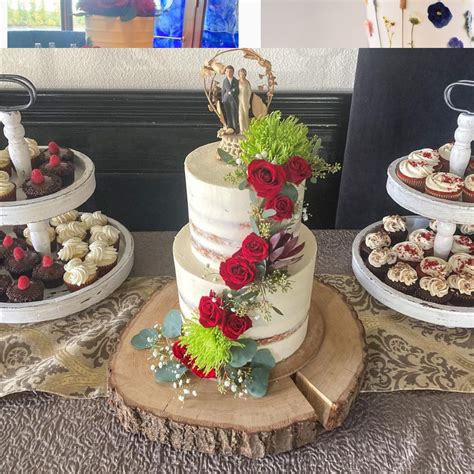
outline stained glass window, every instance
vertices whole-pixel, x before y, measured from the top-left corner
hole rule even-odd
[[[204,20],[202,25],[196,23],[195,28],[202,29],[202,40],[200,45],[193,45],[199,47],[238,47],[238,0],[155,0],[160,14],[157,18],[155,31],[154,48],[178,48],[183,46],[184,26],[184,19],[193,15],[189,10],[197,11],[198,2],[205,2]]]

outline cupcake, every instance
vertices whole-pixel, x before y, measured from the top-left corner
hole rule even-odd
[[[408,237],[408,241],[413,243],[422,249],[425,256],[429,256],[433,255],[434,249],[434,245],[436,234],[432,230],[422,229],[417,229],[410,233]]]
[[[361,245],[361,253],[363,258],[367,258],[372,251],[379,248],[388,247],[391,245],[391,240],[387,233],[383,229],[378,231],[367,234],[364,240]]]
[[[466,177],[464,181],[463,196],[463,201],[465,202],[474,203],[474,174],[471,174]]]
[[[448,283],[445,279],[436,277],[424,277],[420,279],[418,288],[417,288],[415,296],[425,301],[440,304],[444,304],[448,303],[452,296]]]
[[[0,263],[4,262],[7,258],[11,256],[15,247],[20,247],[24,249],[24,250],[28,249],[26,242],[15,239],[9,235],[6,235],[3,239],[0,248]]]
[[[44,287],[43,283],[36,281],[31,281],[29,277],[24,275],[20,276],[16,282],[9,286],[6,293],[9,301],[13,303],[25,303],[43,300],[44,296]]]
[[[440,171],[442,167],[442,165],[438,151],[434,150],[430,148],[425,148],[411,152],[408,156],[408,160],[422,161],[432,166],[435,172]]]
[[[425,181],[428,176],[434,173],[434,168],[429,164],[420,160],[413,160],[405,159],[398,164],[396,172],[399,179],[404,183],[414,189],[423,192],[425,188]]]
[[[438,172],[427,177],[425,183],[425,192],[428,194],[437,198],[455,201],[461,200],[464,184],[463,179],[453,174],[444,172]]]
[[[63,279],[70,292],[74,292],[90,285],[96,281],[98,277],[98,272],[97,267],[94,262],[88,261],[84,262],[76,258],[67,263],[64,268],[65,272]]]
[[[5,150],[0,150],[0,171],[6,172],[10,177],[12,174],[12,165],[10,157],[8,152],[7,149],[3,149]]]
[[[31,174],[31,178],[23,183],[22,187],[27,199],[31,199],[38,198],[55,193],[61,190],[62,184],[60,179],[56,176],[44,176],[39,169],[34,169]]]
[[[466,175],[473,174],[474,174],[474,159],[471,155],[471,159],[469,163],[466,171]]]
[[[28,138],[24,138],[28,147],[31,159],[31,165],[32,169],[40,165],[39,159],[40,155],[40,150],[36,141],[32,139]],[[2,157],[7,158],[10,163],[10,171],[6,170],[11,175],[12,166],[11,162],[11,158],[9,153],[8,146],[6,149],[0,152],[0,162],[2,161]]]
[[[54,261],[50,256],[44,256],[40,264],[34,267],[32,274],[33,279],[40,281],[44,284],[45,288],[57,288],[63,284],[63,278],[65,271],[63,265],[59,263]]]
[[[415,269],[424,257],[423,251],[418,245],[408,241],[404,241],[395,245],[393,249],[396,253],[399,261],[412,265]]]
[[[57,246],[56,237],[56,233],[54,229],[55,228],[49,227],[48,230],[49,239],[51,248],[51,251],[55,251]],[[23,235],[28,246],[32,248],[33,248],[33,243],[31,239],[31,232],[29,228],[27,228],[23,231]]]
[[[454,142],[450,143],[448,143],[440,147],[438,150],[439,155],[441,164],[442,164],[442,170],[448,172],[450,171],[450,158],[452,149],[454,145]]]
[[[9,272],[13,278],[18,278],[23,275],[31,277],[33,269],[40,261],[40,256],[36,252],[28,250],[25,251],[22,247],[15,247],[12,253],[5,261],[5,267]]]
[[[429,229],[436,233],[438,230],[438,225],[439,221],[437,220],[430,220],[429,225]]]
[[[60,225],[61,224],[65,224],[76,221],[77,220],[79,216],[79,212],[75,210],[72,210],[65,213],[55,217],[51,218],[50,223],[51,226],[56,227]]]
[[[85,260],[87,262],[91,262],[97,265],[98,272],[100,277],[105,275],[116,266],[118,257],[116,249],[111,246],[107,246],[104,242],[96,241],[91,243],[89,247],[90,252],[86,255]]]
[[[10,177],[8,173],[4,171],[0,171],[0,202],[16,201],[16,185],[10,181]]]
[[[367,262],[367,268],[376,276],[380,279],[383,279],[386,275],[390,267],[396,263],[397,259],[397,255],[393,250],[388,247],[384,247],[377,249],[373,250],[368,257]]]
[[[464,253],[458,253],[453,255],[449,258],[448,262],[452,271],[457,274],[466,273],[470,273],[468,274],[474,275],[474,256]]]
[[[459,306],[465,306],[469,307],[474,306],[474,275],[466,273],[460,274],[454,274],[448,277],[448,283],[452,297],[450,302],[454,305]]]
[[[68,148],[59,146],[56,142],[49,142],[48,146],[46,150],[42,152],[41,157],[42,163],[45,163],[49,161],[51,155],[55,155],[59,156],[62,161],[69,162],[73,162],[75,158],[74,152]]]
[[[460,234],[463,235],[473,238],[474,236],[474,225],[471,225],[465,224],[463,225],[459,225],[458,228]]]
[[[51,155],[49,161],[41,166],[40,169],[44,175],[51,176],[56,176],[60,178],[63,186],[64,187],[71,185],[74,181],[75,166],[71,162],[64,162],[56,155]]]
[[[103,226],[93,226],[90,230],[91,236],[89,242],[92,243],[98,241],[106,243],[106,244],[114,247],[118,250],[119,249],[120,235],[120,231],[114,227],[110,225]]]
[[[80,222],[75,221],[56,226],[57,240],[59,244],[63,244],[66,241],[72,238],[78,238],[82,240],[86,237],[87,231],[84,224]]]
[[[80,239],[79,237],[73,237],[63,242],[63,246],[58,252],[58,258],[61,260],[66,262],[77,258],[81,259],[81,258],[85,257],[89,250],[88,244]]]
[[[445,279],[447,278],[451,271],[449,264],[441,258],[432,256],[428,257],[425,257],[420,263],[417,268],[417,273],[420,278],[428,276],[431,277],[435,277]]]
[[[390,238],[392,245],[406,240],[408,233],[406,226],[406,219],[400,216],[396,215],[388,216],[383,218],[383,228]]]
[[[96,211],[92,213],[82,213],[80,219],[85,225],[87,230],[88,230],[95,226],[104,226],[108,224],[108,218],[100,211]]]
[[[453,244],[451,250],[451,254],[461,253],[472,254],[474,253],[474,244],[473,240],[469,237],[464,235],[455,235],[453,239]]]
[[[416,290],[418,277],[416,272],[414,268],[407,264],[402,262],[397,262],[394,266],[390,267],[384,280],[386,284],[396,290],[409,295],[413,294]]]
[[[0,274],[0,302],[4,302],[8,301],[8,298],[6,292],[8,288],[12,283],[13,282],[12,278],[8,275],[2,274]]]

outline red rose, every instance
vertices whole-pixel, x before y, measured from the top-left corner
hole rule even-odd
[[[306,160],[299,156],[294,156],[285,164],[284,168],[286,173],[287,182],[288,181],[297,185],[301,184],[304,180],[310,178],[312,175],[312,170],[309,164]]]
[[[220,275],[228,287],[234,290],[238,290],[242,288],[253,281],[254,281],[256,274],[256,267],[253,263],[241,257],[231,257],[220,264]]]
[[[195,366],[191,367],[191,369],[192,373],[194,374],[200,378],[214,378],[216,377],[216,373],[214,369],[213,369],[207,374],[203,373],[205,372],[199,368]]]
[[[241,256],[251,262],[259,262],[265,260],[268,256],[268,244],[265,239],[259,236],[254,233],[252,233],[246,237],[242,243],[241,250]]]
[[[221,325],[221,329],[224,335],[228,338],[232,340],[236,340],[247,330],[252,327],[252,320],[247,316],[239,316],[234,313],[227,313],[222,326]]]
[[[199,308],[199,321],[201,325],[207,328],[216,327],[214,326],[220,325],[225,315],[225,311],[222,306],[222,300],[215,297],[215,293],[211,291],[209,296],[205,296],[201,297]]]
[[[173,355],[180,361],[181,361],[186,365],[187,360],[185,360],[190,358],[186,355],[187,351],[185,346],[181,345],[179,341],[177,341],[173,343],[172,348]]]
[[[294,204],[292,200],[286,195],[278,194],[265,202],[265,209],[273,209],[276,211],[276,215],[272,216],[272,219],[280,221],[291,218],[293,214],[294,208]]]
[[[280,192],[286,181],[286,173],[282,166],[272,164],[264,160],[253,160],[248,167],[248,183],[252,186],[259,197],[270,197]]]

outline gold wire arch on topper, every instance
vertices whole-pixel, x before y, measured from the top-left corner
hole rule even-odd
[[[267,102],[265,103],[257,94],[253,94],[255,102],[254,107],[254,116],[263,116],[267,114],[273,99],[275,88],[277,84],[275,75],[273,73],[271,62],[264,58],[254,50],[247,48],[236,48],[222,51],[218,53],[205,63],[201,71],[203,77],[204,89],[208,103],[208,108],[210,112],[215,113],[223,127],[219,132],[225,134],[229,127],[226,121],[225,115],[221,105],[220,96],[221,89],[220,84],[215,78],[219,75],[224,75],[227,65],[218,60],[227,54],[238,51],[243,52],[243,58],[252,61],[256,61],[263,70],[258,76],[260,80],[265,80],[265,83],[258,85],[258,92],[266,92]]]

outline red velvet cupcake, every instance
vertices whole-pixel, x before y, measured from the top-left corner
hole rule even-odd
[[[452,149],[454,145],[454,142],[453,142],[445,144],[438,149],[439,158],[442,165],[442,171],[450,172],[450,158]]]
[[[397,167],[396,172],[399,179],[407,185],[416,190],[423,192],[425,188],[425,179],[434,172],[434,168],[426,162],[419,160],[411,160],[407,159],[400,162]]]
[[[465,202],[474,203],[474,174],[470,174],[465,178],[464,182],[463,197],[463,201]]]
[[[441,258],[430,256],[432,257],[425,257],[420,263],[417,268],[417,273],[420,278],[427,277],[434,277],[446,279],[451,271],[449,264]]]
[[[415,244],[411,242],[407,241],[396,244],[393,248],[396,253],[399,261],[406,263],[415,268],[417,267],[424,257],[423,250]]]
[[[408,239],[411,242],[415,244],[422,249],[425,256],[429,256],[433,255],[434,251],[434,244],[436,235],[434,231],[426,229],[420,228],[422,229],[417,229],[410,233]]]
[[[440,158],[439,152],[430,148],[425,148],[411,152],[408,156],[408,160],[417,160],[422,161],[432,166],[435,172],[441,171],[443,165]]]
[[[463,179],[451,173],[439,172],[440,173],[435,173],[427,177],[425,183],[425,192],[430,195],[440,199],[455,201],[460,201],[463,191],[464,183]]]

